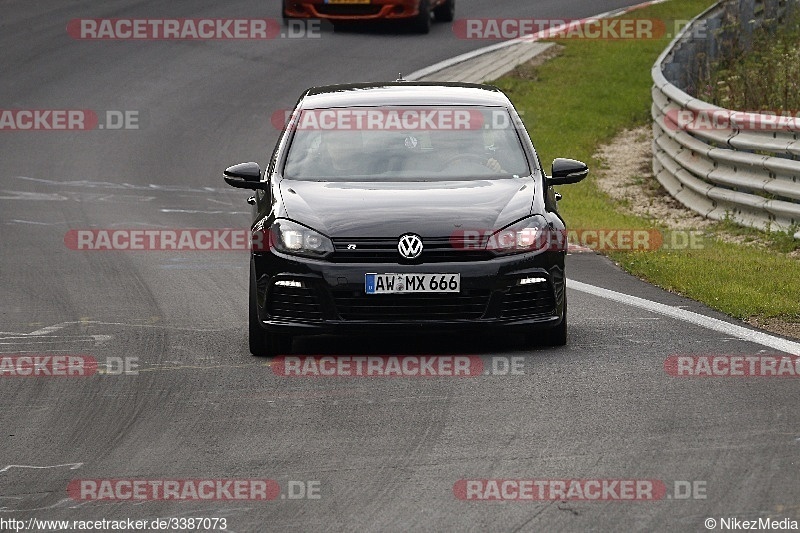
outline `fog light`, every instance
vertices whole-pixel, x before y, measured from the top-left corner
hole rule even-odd
[[[519,285],[526,285],[542,283],[546,283],[547,279],[546,278],[538,277],[535,277],[531,278],[526,278],[519,280]]]
[[[275,282],[275,286],[295,288],[302,288],[304,284],[300,281],[284,280],[280,280]]]

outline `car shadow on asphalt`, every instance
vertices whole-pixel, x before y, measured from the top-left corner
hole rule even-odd
[[[514,352],[540,352],[549,348],[541,347],[523,347],[523,337],[517,334],[493,333],[444,334],[412,332],[414,333],[379,335],[351,336],[324,336],[302,337],[295,339],[292,355],[474,355],[485,355],[489,356]]]

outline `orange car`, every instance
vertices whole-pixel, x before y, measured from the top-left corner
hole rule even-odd
[[[414,30],[423,33],[428,33],[431,25],[431,13],[437,21],[446,22],[452,22],[455,14],[455,0],[283,0],[282,8],[284,20],[299,18],[310,18],[327,19],[334,23],[357,21],[384,20],[403,20],[409,22]]]

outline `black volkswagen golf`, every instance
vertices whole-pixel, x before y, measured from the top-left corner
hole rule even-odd
[[[588,175],[588,167],[576,160],[556,159],[547,177],[521,119],[508,98],[498,89],[487,85],[400,82],[312,87],[301,96],[281,135],[264,174],[255,162],[234,165],[223,172],[228,185],[256,191],[249,201],[254,206],[249,304],[249,336],[251,353],[261,356],[291,353],[292,338],[301,335],[460,330],[515,331],[524,333],[528,343],[562,346],[568,337],[564,263],[567,247],[564,221],[558,213],[553,185],[576,183]]]

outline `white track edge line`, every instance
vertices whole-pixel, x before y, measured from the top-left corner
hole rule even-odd
[[[644,309],[648,311],[686,322],[694,324],[747,341],[759,344],[793,355],[800,356],[800,343],[774,336],[690,311],[603,288],[568,279],[567,284],[568,288],[628,305]]]
[[[514,39],[491,45],[447,59],[409,74],[404,78],[413,81],[431,75],[453,66],[497,50],[523,43],[535,42],[550,34],[590,20],[609,18],[622,15],[632,11],[669,1],[670,0],[652,0],[629,7],[613,10],[590,17],[574,21],[541,31],[531,35],[527,35]]]

